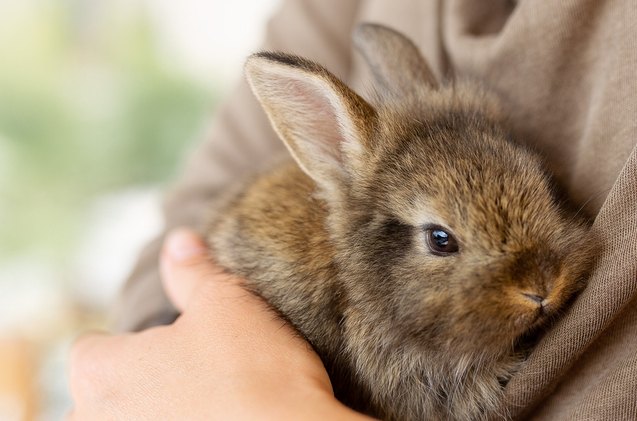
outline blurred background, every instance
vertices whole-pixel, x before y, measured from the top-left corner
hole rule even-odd
[[[257,48],[267,18],[277,6],[279,0],[181,0],[0,0],[0,420],[60,420],[69,407],[65,364],[70,343],[81,330],[107,327],[107,312],[143,244],[158,232],[162,224],[159,206],[162,190],[178,171],[184,153],[205,135],[217,104],[240,77],[244,57]]]

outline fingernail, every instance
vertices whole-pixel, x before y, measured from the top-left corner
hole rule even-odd
[[[206,248],[199,236],[189,230],[183,229],[179,229],[169,234],[167,240],[167,250],[170,256],[177,261],[181,261],[196,256],[204,255],[206,252]]]

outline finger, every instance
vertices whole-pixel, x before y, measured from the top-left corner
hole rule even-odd
[[[111,336],[102,332],[93,332],[89,333],[85,333],[76,338],[71,348],[71,365],[75,364],[77,361],[90,360],[95,360],[103,351],[103,350],[109,346],[108,344],[111,339]]]
[[[80,394],[92,393],[96,382],[104,382],[109,373],[112,371],[109,362],[114,358],[117,353],[117,346],[120,341],[119,337],[115,337],[102,333],[91,333],[83,335],[76,340],[71,349],[69,369],[69,379],[71,391],[74,396]]]
[[[213,264],[205,244],[199,235],[190,230],[182,228],[170,233],[165,241],[161,259],[161,273],[165,291],[172,302],[179,310],[183,311],[197,289],[201,288],[202,284],[214,282],[214,277],[221,274],[222,270]]]

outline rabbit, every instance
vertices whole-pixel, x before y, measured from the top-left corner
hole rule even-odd
[[[262,297],[310,343],[324,362],[338,400],[355,409],[386,420],[460,419],[469,420],[508,416],[502,409],[503,388],[528,354],[525,338],[540,334],[584,286],[594,257],[595,243],[589,221],[577,215],[557,195],[554,185],[538,154],[510,140],[496,99],[473,82],[438,83],[416,46],[406,36],[378,24],[362,24],[354,31],[354,43],[371,69],[375,90],[369,103],[320,65],[297,56],[275,52],[260,52],[248,57],[245,67],[247,81],[292,156],[244,182],[212,218],[206,237],[215,260],[230,272],[245,277],[245,287]]]

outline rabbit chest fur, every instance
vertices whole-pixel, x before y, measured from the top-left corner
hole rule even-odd
[[[319,65],[294,56],[276,53],[259,53],[250,58],[246,66],[247,79],[293,158],[250,180],[219,210],[209,228],[208,241],[217,261],[232,272],[245,277],[247,287],[264,298],[309,341],[324,361],[338,398],[351,407],[384,419],[403,420],[442,419],[486,419],[500,414],[503,386],[522,361],[520,339],[536,332],[557,316],[583,284],[593,255],[593,243],[587,224],[564,209],[553,193],[549,179],[537,155],[507,140],[495,102],[477,88],[461,84],[442,86],[435,81],[415,46],[400,34],[375,24],[359,27],[355,40],[379,83],[372,106]]]

